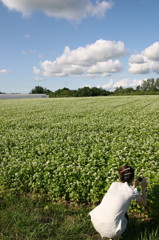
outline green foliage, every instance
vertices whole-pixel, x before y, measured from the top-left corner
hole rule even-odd
[[[159,93],[159,78],[157,79],[151,78],[153,79],[147,79],[142,82],[142,84],[137,86],[136,89],[131,88],[133,87],[124,88],[121,86],[116,88],[114,92],[112,93],[115,95],[158,95]]]
[[[109,97],[87,98],[40,99],[10,100],[0,101],[0,119],[1,141],[0,145],[1,157],[1,192],[5,194],[7,191],[11,193],[24,193],[28,192],[34,195],[45,195],[47,199],[54,200],[65,200],[81,202],[90,202],[95,203],[99,202],[112,182],[118,180],[118,175],[117,171],[119,166],[127,162],[133,165],[136,170],[136,177],[140,175],[144,177],[148,177],[148,205],[147,210],[149,213],[158,212],[158,189],[159,170],[158,166],[159,160],[159,96],[130,96],[128,97]],[[132,205],[132,210],[138,212],[144,211],[136,205]]]
[[[49,94],[51,91],[47,89],[40,86],[36,86],[35,88],[31,90],[30,94]]]
[[[41,93],[48,94],[50,98],[51,97],[84,97],[99,96],[118,95],[158,95],[159,93],[159,78],[157,79],[151,78],[153,79],[148,79],[143,81],[141,85],[137,86],[136,89],[132,88],[133,87],[123,88],[122,86],[118,87],[112,92],[106,90],[102,88],[92,87],[93,88],[87,87],[80,88],[77,90],[71,90],[68,88],[64,87],[63,89],[59,89],[55,91],[54,92],[40,86],[36,86],[35,88],[31,90],[31,93]]]
[[[80,205],[76,206],[73,204],[57,203],[53,203],[48,201],[44,198],[40,200],[36,199],[32,199],[28,197],[24,196],[14,198],[12,197],[9,198],[5,196],[0,202],[0,216],[1,214],[0,223],[1,228],[0,237],[1,240],[14,240],[12,239],[21,240],[45,240],[101,240],[100,236],[95,230],[90,220],[90,216],[88,214],[92,208],[87,205]],[[127,228],[123,235],[123,239],[136,240],[159,240],[159,228],[157,228],[157,223],[151,220],[141,219],[143,220],[132,218],[130,215],[129,223]]]
[[[101,88],[93,87],[94,88],[84,87],[82,88],[77,89],[79,90],[71,90],[67,88],[59,89],[54,92],[50,92],[49,95],[51,97],[82,97],[99,96],[106,96],[110,94],[110,92]]]
[[[122,94],[127,93],[125,94],[129,93],[132,93],[136,91],[131,87],[125,88],[124,89],[121,85],[120,87],[117,87],[114,92],[114,94]]]
[[[144,80],[142,84],[141,85],[140,89],[141,91],[154,92],[159,91],[159,78],[155,80],[156,79],[152,78],[150,79]]]

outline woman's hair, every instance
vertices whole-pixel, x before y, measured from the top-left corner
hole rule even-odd
[[[120,181],[124,183],[125,182],[131,183],[134,178],[134,169],[130,166],[127,164],[118,168],[120,169],[118,170],[119,174]]]

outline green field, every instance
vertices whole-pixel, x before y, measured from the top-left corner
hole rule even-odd
[[[123,96],[117,97],[75,98],[47,99],[0,100],[0,127],[1,189],[1,199],[2,231],[0,235],[1,240],[38,240],[43,239],[52,240],[99,240],[99,236],[92,227],[88,213],[92,207],[100,201],[111,183],[118,178],[117,168],[121,165],[128,162],[134,166],[136,176],[148,177],[148,185],[147,189],[148,201],[146,210],[133,203],[130,209],[134,216],[138,213],[144,215],[145,221],[131,219],[131,223],[123,239],[136,240],[158,240],[158,233],[157,224],[159,213],[159,186],[158,182],[159,176],[159,96]]]
[[[82,202],[90,202],[94,203],[99,202],[113,180],[117,180],[117,170],[119,166],[127,162],[131,163],[136,170],[136,176],[140,175],[148,178],[148,188],[149,206],[153,207],[157,202],[159,198],[158,190],[159,167],[159,96],[131,96],[125,97],[120,97],[73,98],[49,99],[0,100],[0,128],[1,142],[0,146],[1,156],[1,175],[2,181],[1,188],[2,194],[6,192],[17,193],[29,193],[43,195],[45,194],[49,200],[62,200]]]
[[[0,240],[101,240],[100,236],[94,229],[89,217],[88,213],[90,210],[90,206],[86,205],[78,205],[78,206],[66,204],[49,202],[43,197],[43,201],[26,197],[15,198],[11,197],[9,198],[4,198],[1,202],[0,214],[1,216],[0,221],[1,229],[0,236]],[[150,220],[137,219],[130,217],[129,223],[127,229],[123,235],[121,240],[159,240],[159,233],[158,222]]]

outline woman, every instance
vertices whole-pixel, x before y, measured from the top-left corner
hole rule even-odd
[[[92,223],[97,232],[99,232],[102,238],[107,238],[115,240],[119,239],[119,236],[125,231],[127,224],[127,220],[125,215],[132,200],[136,200],[140,205],[146,206],[146,195],[145,191],[146,185],[146,177],[141,182],[142,196],[135,187],[139,184],[139,180],[135,181],[133,186],[130,185],[134,178],[134,170],[130,165],[125,165],[119,168],[119,176],[120,182],[113,182],[99,205],[88,214],[90,214]]]

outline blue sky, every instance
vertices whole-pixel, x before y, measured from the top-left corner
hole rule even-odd
[[[128,87],[135,87],[143,82],[141,81],[148,78],[159,78],[159,0],[115,0],[109,1],[103,0],[99,1],[89,0],[6,0],[0,0],[0,91],[8,93],[29,93],[34,87],[39,85],[54,91],[60,88],[67,87],[70,89],[77,89],[84,86],[95,87],[101,87],[108,90],[112,90],[119,86]]]

